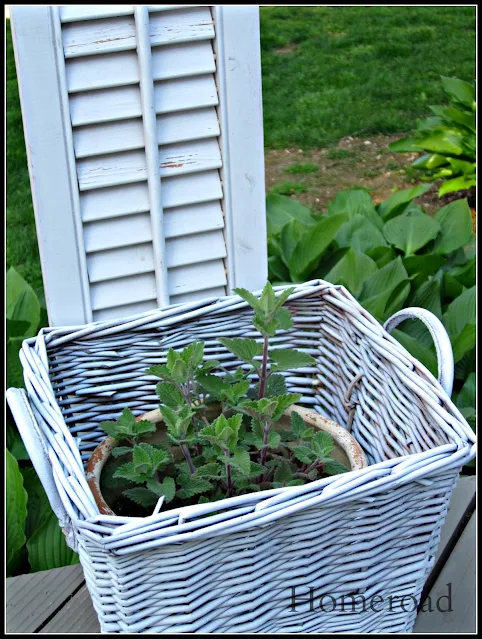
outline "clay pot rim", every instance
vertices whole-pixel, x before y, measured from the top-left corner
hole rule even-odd
[[[290,406],[283,414],[290,417],[291,412],[297,412],[303,419],[308,426],[312,426],[329,433],[335,442],[345,453],[350,463],[350,471],[359,470],[367,467],[368,463],[364,452],[357,440],[346,430],[334,421],[321,415],[314,411],[298,405]],[[108,435],[94,450],[86,465],[85,471],[88,485],[101,514],[117,516],[105,502],[100,489],[100,479],[103,468],[116,444],[116,439]],[[148,420],[156,424],[163,421],[159,410],[157,409],[136,417],[136,421]],[[289,490],[289,486],[284,489]]]

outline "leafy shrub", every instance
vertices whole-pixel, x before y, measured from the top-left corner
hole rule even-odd
[[[449,97],[449,106],[430,106],[434,115],[418,122],[417,128],[412,136],[390,143],[389,148],[395,152],[408,153],[419,152],[424,154],[412,163],[412,167],[423,172],[426,180],[445,179],[439,190],[439,196],[462,190],[467,190],[476,185],[476,114],[475,87],[468,83],[458,79],[441,76],[443,87]]]
[[[366,191],[359,189],[338,193],[329,204],[327,215],[314,217],[308,208],[289,198],[274,194],[267,196],[268,260],[270,281],[275,283],[300,282],[318,278],[344,285],[371,314],[382,322],[404,307],[419,306],[433,312],[443,323],[451,339],[455,363],[455,380],[452,398],[471,425],[475,429],[475,344],[476,340],[475,289],[476,255],[470,210],[465,199],[456,200],[443,207],[432,217],[413,201],[431,186],[422,185],[397,192],[378,205],[374,204]],[[421,323],[405,321],[392,333],[403,346],[436,376],[437,372],[436,356],[429,332]]]
[[[7,558],[7,576],[50,569],[78,563],[78,555],[68,547],[56,516],[51,509],[47,496],[32,465],[12,417],[8,411],[7,417],[6,482]],[[23,387],[23,376],[19,353],[23,340],[36,335],[40,327],[47,324],[46,314],[33,290],[14,268],[9,268],[6,277],[7,358],[7,386]]]
[[[275,336],[277,330],[291,328],[292,320],[289,310],[282,306],[294,288],[283,291],[277,299],[269,282],[259,299],[244,289],[234,289],[254,310],[253,326],[262,336],[262,341],[246,338],[220,338],[220,342],[244,364],[233,371],[224,369],[218,360],[203,361],[204,343],[197,340],[181,351],[168,350],[166,364],[151,367],[146,372],[162,379],[155,388],[161,401],[160,410],[167,432],[167,445],[153,445],[138,440],[155,432],[157,428],[148,420],[136,421],[131,411],[126,408],[117,421],[101,422],[100,427],[118,442],[112,456],[129,459],[112,473],[112,481],[127,482],[132,486],[122,490],[122,495],[144,508],[153,507],[162,495],[166,501],[181,504],[209,502],[244,493],[279,487],[300,485],[323,476],[337,474],[349,469],[329,455],[334,447],[329,434],[306,426],[300,415],[292,411],[289,429],[275,429],[287,408],[300,400],[301,395],[287,392],[285,379],[281,372],[314,365],[315,361],[310,355],[295,349],[269,349],[269,338]],[[106,487],[114,494],[115,484]],[[252,387],[252,379],[259,381]],[[217,408],[213,419],[213,405]]]

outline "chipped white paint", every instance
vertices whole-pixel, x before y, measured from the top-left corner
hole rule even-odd
[[[37,225],[50,321],[53,325],[79,324],[94,319],[109,319],[171,303],[227,294],[236,286],[261,287],[267,272],[258,8],[167,5],[75,5],[58,7],[13,6],[12,23]]]

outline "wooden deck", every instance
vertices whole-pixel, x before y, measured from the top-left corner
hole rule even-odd
[[[475,548],[475,476],[462,476],[454,492],[443,529],[437,558],[422,595],[422,608],[417,618],[414,629],[414,633],[476,633]],[[7,579],[6,633],[101,633],[84,580],[81,565],[69,567]],[[448,610],[448,588],[447,584],[451,584],[451,610]]]

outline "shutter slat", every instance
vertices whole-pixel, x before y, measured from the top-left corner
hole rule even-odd
[[[179,176],[167,177],[162,180],[162,196],[164,209],[209,201],[215,199],[221,199],[223,195],[218,171],[206,171],[184,176]]]
[[[77,128],[73,131],[75,153],[77,158],[82,158],[122,151],[144,148],[144,133],[141,118],[131,120],[126,120],[105,124],[100,124]],[[215,109],[211,107],[208,108],[157,116],[157,145],[165,145],[190,140],[207,138],[219,135],[219,125]]]
[[[143,273],[154,273],[154,260],[152,244],[148,243],[142,245],[125,247],[91,254],[87,258],[87,264],[90,284],[102,281],[130,276]]]
[[[146,213],[145,214],[122,217],[117,219],[94,222],[84,225],[84,243],[86,252],[91,253],[96,251],[105,250],[116,247],[138,244],[151,241],[152,237],[150,214]]]
[[[227,282],[224,264],[222,260],[215,261],[169,269],[168,275],[169,289],[169,294],[172,296],[179,295],[196,291],[206,290],[210,288],[221,287],[225,286]]]
[[[138,275],[91,284],[91,304],[94,311],[137,302],[156,300],[157,294],[155,278],[154,273]]]
[[[121,306],[117,306],[110,308],[94,311],[94,321],[103,321],[117,319],[120,317],[124,318],[146,312],[154,310],[157,308],[157,304],[155,300],[149,300],[151,301],[138,302],[133,304],[129,304]]]
[[[137,54],[133,51],[129,51],[77,58],[66,59],[66,67],[67,85],[69,93],[89,90],[109,88],[135,84],[139,82],[139,74]],[[206,41],[184,43],[153,48],[152,53],[152,73],[155,81],[213,73],[215,69],[215,62],[211,43]]]
[[[218,229],[224,228],[224,221],[221,208],[219,201],[213,201],[199,204],[173,208],[164,210],[164,226],[166,238],[172,238]]]
[[[226,295],[225,287],[217,287],[213,288],[179,295],[175,295],[171,297],[171,303],[174,304],[195,301],[200,300],[211,297],[222,297]]]
[[[80,21],[65,25],[63,29],[63,42],[65,58],[69,58],[136,49],[136,33],[134,16],[111,17],[107,20],[101,20]],[[214,33],[212,18],[208,7],[196,7],[179,11],[168,11],[152,14],[150,22],[150,40],[152,46],[207,39],[213,39]]]
[[[66,23],[75,21],[88,20],[111,17],[115,18],[116,17],[126,15],[133,15],[134,9],[132,5],[67,5],[60,7],[60,16],[62,23]]]
[[[213,232],[168,239],[166,242],[166,259],[168,268],[172,268],[190,264],[206,262],[219,258],[223,258],[227,255],[222,231],[215,231]]]
[[[149,212],[149,205],[147,183],[138,184],[120,185],[114,188],[98,189],[81,193],[80,198],[80,205],[82,220],[84,223],[103,219],[109,219],[132,214],[144,212]]]
[[[139,89],[136,85],[123,87],[77,93],[73,94],[70,99],[71,120],[74,127],[91,124],[115,121],[142,116],[142,109]],[[156,82],[154,86],[154,96],[156,113],[161,114],[218,105],[218,97],[213,75],[186,78],[169,80]]]

